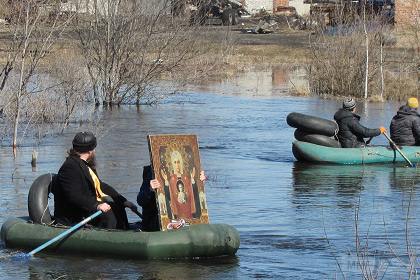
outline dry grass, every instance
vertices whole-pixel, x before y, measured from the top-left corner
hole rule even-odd
[[[237,64],[241,65],[246,64],[256,64],[256,63],[268,65],[275,65],[285,63],[302,63],[307,62],[307,58],[309,54],[309,49],[304,49],[298,48],[279,45],[240,45],[235,47],[235,53],[232,57],[231,62]]]
[[[182,71],[162,78],[167,79],[175,79],[183,83],[206,81],[216,81],[231,78],[241,72],[256,66],[261,67],[268,67],[283,64],[309,64],[311,55],[308,39],[309,31],[297,31],[286,29],[277,34],[264,35],[260,34],[242,34],[237,30],[235,31],[220,27],[210,27],[197,34],[197,43],[207,47],[207,51],[187,62],[185,67],[189,69],[188,74],[192,74],[193,80],[189,79]],[[391,33],[397,40],[397,45],[384,47],[387,63],[385,71],[385,86],[384,99],[402,100],[411,95],[416,95],[416,80],[412,65],[402,63],[402,61],[412,61],[412,54],[413,39],[412,32],[395,30]],[[50,63],[50,58],[58,55],[70,58],[80,56],[77,46],[77,42],[71,38],[71,32],[68,32],[64,39],[59,40],[45,60],[41,61],[41,68],[48,67]],[[369,85],[370,89],[369,100],[378,100],[379,78],[372,78]],[[0,65],[5,59],[4,50],[7,49],[7,43],[5,29],[0,34]],[[309,94],[307,89],[296,89],[293,94],[306,96]],[[377,69],[371,72],[378,74]],[[327,55],[331,56],[326,48]],[[181,75],[185,77],[182,82]],[[328,96],[326,93],[321,96]],[[372,54],[376,52],[372,49]]]
[[[416,52],[416,33],[411,30],[394,30],[383,24],[376,18],[372,18],[367,23],[372,27],[367,29],[367,42],[363,18],[347,24],[344,33],[337,32],[332,34],[320,30],[318,35],[312,40],[311,67],[310,76],[311,90],[314,94],[322,96],[351,96],[357,98],[364,98],[366,85],[365,81],[367,72],[367,99],[373,101],[396,100],[403,100],[410,96],[417,96],[419,88],[417,78],[418,52]],[[369,67],[366,73],[366,66],[367,61]],[[369,55],[367,60],[367,45]]]
[[[266,35],[262,34],[244,34],[237,30],[230,30],[225,27],[214,26],[202,29],[196,35],[198,44],[206,45],[207,51],[199,57],[202,62],[193,59],[189,64],[195,68],[210,61],[217,66],[217,71],[211,71],[206,73],[206,75],[225,77],[230,77],[236,73],[255,65],[262,66],[269,66],[287,63],[292,63],[297,64],[307,63],[309,54],[309,48],[307,43],[308,31],[298,31],[287,29],[280,30],[279,33]],[[57,42],[50,51],[52,55],[58,54],[80,55],[77,50],[77,42],[74,37],[74,30],[68,30],[64,37]],[[7,49],[8,42],[7,38],[10,33],[9,27],[5,26],[0,26],[0,65],[4,62],[6,58],[3,51]],[[41,66],[48,66],[48,57],[45,61],[41,61]],[[221,48],[225,51],[221,54]],[[227,40],[229,46],[226,47]]]

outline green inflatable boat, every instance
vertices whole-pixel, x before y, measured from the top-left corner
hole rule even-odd
[[[295,157],[298,161],[305,161],[317,163],[350,164],[348,165],[357,164],[386,163],[402,163],[406,161],[399,153],[399,152],[389,147],[381,146],[371,146],[360,148],[333,148],[300,141],[294,141],[293,143],[292,150]],[[403,146],[401,150],[414,165],[420,162],[420,146]]]
[[[177,230],[154,232],[142,232],[131,230],[127,231],[92,229],[82,229],[77,231],[70,236],[46,248],[45,251],[95,256],[111,256],[134,259],[165,259],[231,256],[235,254],[239,247],[240,241],[238,231],[231,226],[224,224],[196,224]],[[60,234],[67,228],[44,225],[31,223],[29,218],[10,218],[3,225],[1,229],[1,238],[6,247],[22,249],[29,251]]]
[[[82,228],[47,247],[45,251],[86,255],[113,256],[134,259],[164,259],[233,256],[239,248],[240,242],[239,232],[233,227],[225,224],[195,224],[176,230],[152,232],[143,232],[136,230],[109,230],[94,228]],[[53,225],[53,218],[50,214],[48,206],[48,197],[55,174],[45,174],[40,176],[32,183],[28,195],[28,207],[29,217],[8,219],[1,227],[1,238],[6,247],[30,251],[66,231],[69,227],[61,227]]]

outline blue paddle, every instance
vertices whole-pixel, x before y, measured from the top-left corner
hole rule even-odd
[[[35,254],[39,252],[55,242],[63,238],[71,233],[75,231],[90,221],[102,214],[102,211],[99,210],[96,212],[82,221],[63,232],[54,238],[46,242],[28,253],[22,253],[17,255],[12,258],[16,259],[25,259],[30,258]]]
[[[400,149],[390,137],[385,133],[383,133],[384,135],[387,139],[395,148],[406,161],[410,166],[411,167],[415,168],[416,167],[407,157]]]

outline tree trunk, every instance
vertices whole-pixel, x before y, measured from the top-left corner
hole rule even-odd
[[[366,60],[365,79],[365,85],[364,98],[367,99],[368,97],[368,84],[369,66],[369,40],[366,23],[366,0],[364,2],[363,9],[364,27],[365,36],[366,48]]]
[[[12,148],[15,149],[17,148],[17,138],[19,122],[20,114],[20,108],[18,107],[16,112],[14,121],[13,132]]]
[[[20,118],[20,103],[24,88],[25,87],[24,80],[25,63],[26,53],[28,45],[28,38],[24,43],[24,47],[22,51],[20,70],[19,84],[18,91],[16,95],[16,110],[13,129],[13,136],[12,145],[13,149],[16,149],[17,145],[17,141],[18,129]]]
[[[385,89],[384,80],[383,62],[383,41],[381,36],[380,45],[380,66],[381,84],[381,92],[380,97],[382,102],[384,99],[384,87]]]

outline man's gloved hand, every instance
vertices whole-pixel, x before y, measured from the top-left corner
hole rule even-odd
[[[128,201],[126,201],[123,203],[124,207],[129,208],[133,211],[137,211],[137,206],[133,203],[127,200]]]
[[[381,126],[379,129],[381,133],[381,134],[385,134],[387,131],[385,127]]]

